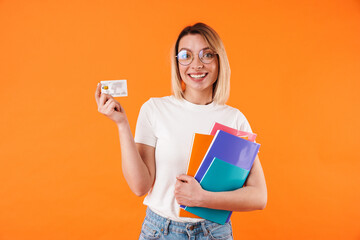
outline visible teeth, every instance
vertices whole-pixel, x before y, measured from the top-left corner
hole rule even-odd
[[[201,78],[205,77],[206,74],[205,73],[200,75],[195,75],[191,74],[189,75],[193,78]]]

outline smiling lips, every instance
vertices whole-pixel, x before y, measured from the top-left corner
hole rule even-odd
[[[195,74],[188,74],[188,76],[191,76],[189,77],[196,81],[200,81],[204,79],[207,75],[209,73],[197,73]]]

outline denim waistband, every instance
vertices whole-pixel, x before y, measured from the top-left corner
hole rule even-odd
[[[153,224],[162,230],[165,235],[170,231],[172,232],[183,233],[187,233],[190,235],[195,235],[203,231],[205,236],[208,234],[209,230],[220,224],[218,224],[207,220],[205,220],[197,222],[179,222],[168,219],[159,215],[154,212],[148,207],[146,211],[146,215],[145,219]]]

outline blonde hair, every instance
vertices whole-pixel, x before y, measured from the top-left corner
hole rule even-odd
[[[184,99],[184,84],[181,78],[179,70],[177,58],[179,43],[181,38],[189,34],[200,34],[205,40],[211,49],[212,49],[217,53],[219,70],[217,79],[213,86],[213,101],[218,104],[225,104],[229,97],[230,91],[230,68],[229,63],[225,49],[221,39],[217,33],[212,28],[207,25],[203,23],[197,23],[192,26],[188,26],[183,29],[180,33],[175,43],[171,52],[171,78],[172,90],[175,97],[179,99]]]

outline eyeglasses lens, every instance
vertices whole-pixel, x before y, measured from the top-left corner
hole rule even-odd
[[[205,63],[211,63],[213,60],[215,56],[215,54],[212,50],[208,49],[200,51],[199,56],[202,62]]]
[[[193,58],[192,53],[191,51],[186,50],[182,50],[178,53],[177,57],[179,62],[183,65],[187,65],[191,63]]]

